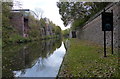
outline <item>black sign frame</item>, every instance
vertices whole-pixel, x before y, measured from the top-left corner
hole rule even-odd
[[[102,31],[104,31],[104,57],[107,57],[106,52],[106,31],[111,31],[111,45],[112,55],[113,53],[113,29],[114,31],[113,24],[113,11],[112,9],[110,14],[110,12],[105,12],[105,8],[104,11],[102,13]]]
[[[102,31],[113,31],[113,12],[109,13],[111,12],[102,12]]]

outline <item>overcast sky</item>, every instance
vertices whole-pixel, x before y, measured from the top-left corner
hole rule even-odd
[[[60,26],[62,30],[63,28],[63,30],[69,27],[68,25],[68,27],[64,27],[63,23],[61,19],[61,16],[59,14],[59,10],[56,5],[56,2],[60,1],[58,0],[16,0],[19,1],[22,3],[22,8],[25,9],[29,9],[34,11],[36,7],[37,8],[41,8],[42,9],[44,13],[43,12],[43,17],[47,17],[48,18],[52,21],[54,22],[52,23],[56,23],[55,24]]]

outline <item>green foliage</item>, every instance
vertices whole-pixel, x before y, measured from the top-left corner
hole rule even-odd
[[[72,24],[72,28],[71,26],[72,30],[76,30],[78,28],[82,28],[82,25],[86,22],[85,19],[77,19],[79,20],[75,20]]]
[[[12,3],[3,3],[2,6],[2,15],[3,13],[2,18],[3,21],[2,26],[3,29],[2,30],[3,46],[3,48],[6,44],[17,43],[21,43],[32,40],[37,40],[42,38],[41,35],[45,33],[43,33],[40,31],[44,29],[44,32],[46,32],[47,28],[46,30],[46,25],[47,25],[45,20],[46,19],[42,18],[39,20],[34,17],[35,16],[30,13],[25,12],[21,12],[25,15],[29,15],[28,18],[29,18],[28,22],[29,20],[28,24],[29,22],[28,26],[29,24],[29,28],[28,32],[29,36],[28,38],[24,37],[23,38],[20,34],[19,36],[19,31],[12,26],[11,27],[10,20],[10,16],[12,16],[10,13],[11,8],[12,10]],[[48,37],[47,35],[43,37],[46,38],[57,37],[61,35],[61,29],[58,25],[57,27],[52,21],[50,22],[49,22],[48,26],[52,28],[52,31],[53,35],[49,36]]]
[[[86,16],[82,19],[77,19],[72,22],[72,26],[71,29],[74,30],[81,29],[86,22],[87,21],[89,21],[87,20],[91,17],[90,16]]]
[[[108,5],[110,2],[103,2],[97,3],[99,2],[94,2],[92,6],[91,13],[97,13],[98,12]]]
[[[34,39],[39,39],[40,37],[40,22],[39,24],[40,21],[36,19],[33,15],[30,14],[29,17],[29,25],[30,29],[29,32],[29,36],[30,38],[36,40]]]
[[[86,11],[86,7],[85,9],[84,6],[82,2],[57,2],[57,6],[59,9],[59,14],[63,17],[61,18],[63,21],[65,26],[66,26],[73,21],[79,18],[83,18],[83,17],[86,13],[87,9]]]
[[[12,43],[24,43],[30,41],[32,41],[28,38],[25,38],[23,37],[18,34],[14,34],[9,38],[9,42]]]
[[[14,3],[8,2],[10,3],[5,2],[3,3],[2,4],[2,45],[3,47],[7,45],[7,44],[20,43],[28,41],[30,41],[30,39],[26,38],[23,37],[19,35],[18,31],[12,26],[11,26],[9,17],[11,16],[10,11],[12,8],[12,4]]]
[[[61,30],[60,26],[55,26],[55,34],[57,35],[61,35]]]
[[[2,44],[2,39],[0,37],[0,50],[1,50]],[[0,51],[0,52],[1,52],[1,51]]]
[[[12,5],[11,7],[12,3],[10,2],[3,2],[2,5],[2,24],[3,28],[5,25],[6,27],[9,26],[9,22],[10,10],[12,9]]]
[[[110,3],[108,2],[83,2],[85,3],[81,2],[59,2],[58,1],[57,6],[59,9],[59,14],[63,17],[61,18],[63,21],[65,26],[66,26],[71,23],[72,23],[72,29],[74,30],[78,28],[82,28],[82,26],[85,22],[89,20],[89,18],[93,16],[98,12],[108,5]]]
[[[12,9],[11,5],[13,4],[9,2],[5,2],[3,3],[2,4],[2,40],[3,44],[1,45],[5,46],[3,45],[8,44],[8,40],[10,36],[14,33],[15,33],[15,31],[11,25],[10,24],[10,19],[9,21],[10,13],[11,8]]]
[[[41,27],[45,27],[46,24],[44,20],[43,19],[42,17],[40,20],[40,25]]]
[[[45,20],[46,18],[42,18],[39,20],[35,18],[33,15],[30,14],[29,17],[30,21],[29,21],[29,26],[30,26],[29,34],[30,38],[34,39],[35,37],[37,39],[41,38],[41,39],[50,39],[50,38],[54,38],[54,37],[61,36],[61,29],[60,26],[56,26],[52,21],[48,20],[49,21],[48,24],[46,24],[46,20]],[[50,27],[52,29],[52,33],[56,35],[42,35],[43,34],[41,30],[43,30],[45,33],[47,29],[46,29],[46,27]],[[41,37],[41,35],[43,36]],[[48,25],[48,26],[47,26]]]
[[[62,33],[63,37],[68,38],[69,36],[70,29],[65,29],[67,30],[63,30]]]

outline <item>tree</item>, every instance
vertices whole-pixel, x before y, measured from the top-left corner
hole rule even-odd
[[[14,0],[13,5],[13,7],[22,8],[22,2],[19,0]]]
[[[40,25],[41,27],[45,27],[46,25],[46,24],[43,18],[41,18],[40,21]]]
[[[55,26],[55,31],[56,35],[61,35],[61,30],[60,26]]]
[[[82,28],[83,24],[87,21],[89,20],[89,18],[96,14],[98,12],[109,4],[108,2],[57,2],[57,6],[59,9],[59,14],[63,17],[61,19],[63,22],[65,26],[66,26],[71,23],[72,23],[72,27],[71,28],[75,30],[79,28]]]
[[[34,15],[30,14],[29,15],[29,26],[31,29],[30,28],[29,33],[30,37],[35,38],[39,38],[40,36],[40,27],[39,20],[34,17]]]
[[[10,25],[10,20],[9,19],[10,15],[10,11],[12,8],[13,3],[11,2],[3,2],[2,5],[2,33],[3,45],[3,47],[5,43],[7,43],[10,36],[13,32],[14,32],[12,27]]]
[[[57,2],[57,6],[59,9],[59,14],[63,17],[61,18],[63,21],[65,26],[66,26],[71,23],[75,20],[80,18],[84,18],[85,15],[87,11],[88,10],[84,7],[83,2]]]
[[[67,29],[62,31],[62,35],[66,38],[70,37],[69,36],[70,29]]]
[[[43,15],[43,10],[40,8],[35,8],[35,12],[37,16],[37,17],[40,21],[40,17],[41,19]]]
[[[3,19],[2,24],[4,26],[8,26],[9,24],[10,11],[12,8],[12,4],[14,3],[10,2],[3,2],[2,5],[2,21]]]

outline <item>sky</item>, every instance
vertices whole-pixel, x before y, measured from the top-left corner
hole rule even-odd
[[[43,17],[49,18],[52,22],[61,27],[62,30],[69,28],[71,26],[64,27],[63,22],[61,19],[61,17],[59,13],[59,9],[56,4],[56,2],[60,1],[58,0],[15,0],[21,2],[22,4],[22,8],[25,9],[29,9],[33,11],[35,11],[35,8],[39,8],[43,10]],[[16,5],[14,8],[18,8]]]

